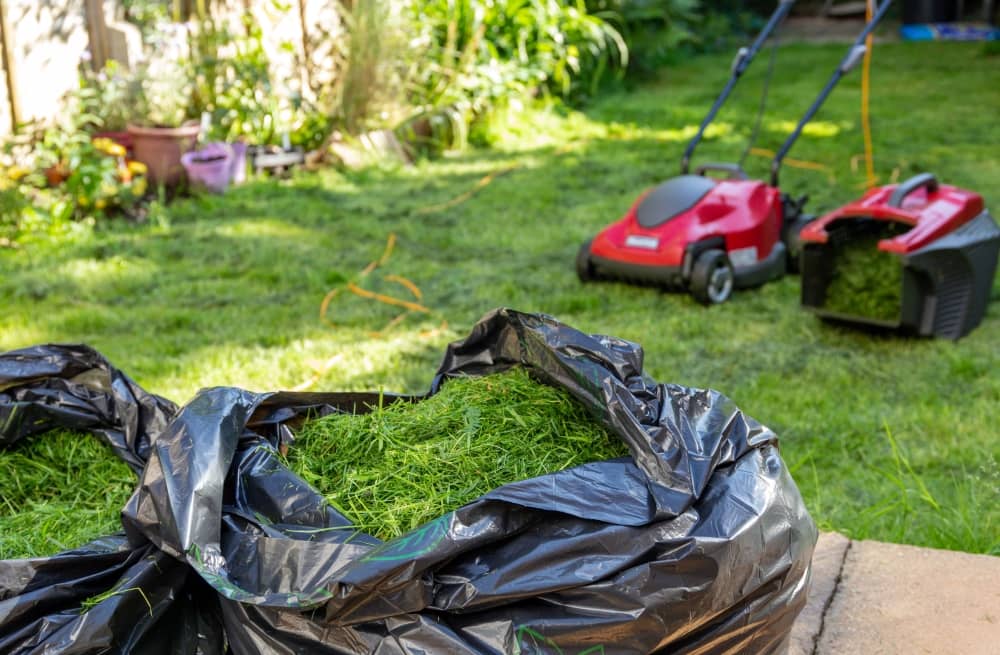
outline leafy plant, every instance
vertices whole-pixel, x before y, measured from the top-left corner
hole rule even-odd
[[[332,128],[330,117],[305,103],[298,92],[279,93],[272,78],[270,61],[264,48],[262,29],[250,13],[242,16],[241,29],[235,31],[225,24],[205,14],[192,34],[190,42],[191,54],[189,65],[193,81],[192,115],[207,113],[210,117],[209,139],[230,142],[241,139],[255,145],[279,144],[285,134],[289,135],[291,143],[309,149],[320,147]]]
[[[170,19],[169,0],[120,0],[125,20],[139,27],[145,39],[155,34],[158,25]]]
[[[642,77],[649,76],[666,64],[676,62],[680,55],[714,50],[729,44],[733,35],[749,31],[759,20],[755,12],[755,3],[744,3],[731,0],[587,0],[586,5],[591,12],[608,20],[622,33],[630,48],[629,73]]]
[[[357,0],[353,2],[340,2],[341,17],[345,24],[346,34],[343,49],[339,84],[328,93],[337,122],[348,132],[354,134],[372,127],[395,123],[400,119],[410,72],[423,58],[423,54],[409,37],[410,29],[419,29],[419,24],[413,21],[410,13],[419,3],[409,0],[404,3],[394,3],[388,0]]]
[[[191,38],[191,68],[193,80],[192,113],[199,115],[206,111],[211,117],[210,139],[232,141],[243,137],[255,144],[269,144],[277,138],[278,102],[272,87],[269,61],[263,46],[261,28],[248,13],[242,20],[243,33],[238,33],[208,16],[201,20]]]
[[[78,122],[81,127],[93,130],[124,131],[128,123],[137,120],[135,99],[141,91],[135,78],[122,69],[119,63],[110,59],[104,68],[96,73],[87,68],[82,70],[78,89],[74,93],[75,111],[79,112],[84,120]]]
[[[427,24],[443,58],[439,62],[448,68],[457,63],[464,63],[495,83],[505,77],[497,74],[505,62],[517,66],[519,81],[529,84],[535,82],[564,97],[591,94],[608,68],[628,64],[628,47],[618,31],[604,17],[590,13],[583,1],[565,0],[500,0],[496,2],[435,0],[418,6],[416,20]]]
[[[583,2],[560,0],[500,0],[492,3],[479,0],[433,0],[410,5],[411,19],[420,34],[413,42],[420,56],[410,69],[407,102],[414,109],[401,126],[408,139],[432,147],[462,146],[466,141],[469,125],[498,106],[547,91],[576,102],[594,94],[606,71],[626,65],[629,49],[617,30],[603,17],[589,13]]]
[[[188,67],[177,61],[164,58],[157,58],[145,63],[137,70],[135,80],[136,123],[157,127],[177,127],[195,115],[192,110],[193,83]]]
[[[129,80],[129,95],[133,100],[131,112],[136,124],[157,127],[177,127],[187,120],[197,116],[193,100],[195,89],[190,61],[185,52],[186,28],[163,23],[148,39],[147,48],[150,55],[136,67]]]

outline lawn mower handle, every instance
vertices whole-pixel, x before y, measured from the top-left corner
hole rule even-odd
[[[890,197],[887,204],[891,207],[901,208],[905,197],[917,190],[926,186],[928,194],[936,192],[939,188],[939,184],[936,176],[932,173],[922,173],[910,178],[898,185]]]
[[[783,159],[802,132],[804,127],[818,111],[830,93],[842,77],[853,69],[861,59],[865,51],[865,40],[885,15],[891,4],[891,0],[884,0],[855,41],[836,69],[833,74],[793,131],[775,155],[771,165],[771,186],[778,187],[778,173]]]
[[[730,94],[737,82],[768,38],[790,11],[795,0],[779,0],[779,4],[764,27],[749,48],[743,47],[739,49],[731,67],[731,75],[727,83],[708,112],[695,135],[688,144],[682,156],[681,169],[681,174],[688,174],[691,156],[702,137],[705,130],[715,117],[717,113]]]

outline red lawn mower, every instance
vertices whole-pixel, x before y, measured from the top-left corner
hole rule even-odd
[[[782,276],[789,268],[796,271],[799,253],[798,232],[811,218],[802,214],[806,198],[793,199],[778,188],[778,173],[782,160],[839,80],[860,62],[865,52],[864,40],[882,18],[892,2],[885,0],[874,14],[809,109],[772,160],[770,183],[749,179],[739,164],[709,163],[696,166],[693,174],[689,173],[690,158],[708,126],[760,48],[789,12],[793,1],[782,0],[750,48],[742,48],[735,59],[730,78],[683,154],[680,174],[644,193],[624,216],[581,246],[575,263],[580,281],[612,279],[689,291],[704,305],[726,302],[734,289],[757,286]],[[724,180],[707,176],[709,172],[726,173]]]

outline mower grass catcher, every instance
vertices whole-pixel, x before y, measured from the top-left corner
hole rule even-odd
[[[105,442],[141,476],[120,517],[127,536],[108,537],[49,557],[0,561],[0,654],[63,655],[101,652],[140,655],[255,655],[266,653],[337,655],[641,655],[653,653],[783,653],[794,621],[806,600],[816,528],[778,451],[777,437],[717,392],[655,382],[643,373],[642,347],[613,337],[583,334],[546,316],[501,309],[484,316],[465,339],[450,345],[426,396],[403,396],[381,393],[255,393],[227,386],[204,389],[182,408],[144,391],[89,347],[49,345],[0,354],[0,447],[19,447],[21,439],[59,426],[86,430]],[[412,481],[423,459],[458,457],[460,466],[450,471],[433,461],[431,475],[454,477],[436,491],[455,490],[454,503],[397,529],[381,520],[383,540],[351,516],[386,487],[362,481],[348,501],[349,483],[320,492],[286,466],[306,420],[324,432],[312,446],[328,444],[324,467],[349,445],[337,414],[382,436],[353,441],[377,458],[398,457],[399,466],[379,469]],[[503,457],[531,458],[523,452],[504,453],[510,435],[484,436],[499,420],[527,431],[544,428],[550,462],[500,462]],[[489,409],[453,399],[476,389],[505,395],[523,387],[521,404],[495,400]],[[545,427],[528,419],[526,405],[541,401],[576,404],[544,419]],[[420,426],[405,405],[426,403],[422,417],[445,414],[437,427]],[[368,458],[356,467],[347,453],[334,466],[358,477],[372,474]],[[475,476],[482,467],[504,475],[485,484]],[[381,423],[400,419],[410,432],[381,430]]]
[[[916,176],[901,184],[874,188],[859,199],[813,222],[802,231],[802,305],[824,319],[897,330],[921,335],[957,339],[967,334],[981,322],[988,303],[1000,248],[1000,231],[978,193],[939,183],[931,173]]]

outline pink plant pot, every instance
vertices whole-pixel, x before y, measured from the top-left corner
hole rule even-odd
[[[214,193],[223,193],[228,187],[233,177],[236,157],[233,149],[230,145],[223,143],[210,143],[197,150],[186,152],[181,157],[181,162],[191,183]]]

